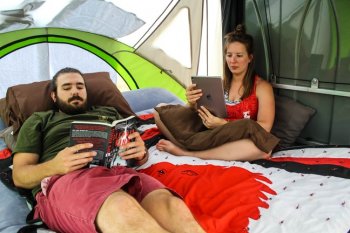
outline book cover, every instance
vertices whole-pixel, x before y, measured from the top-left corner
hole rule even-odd
[[[99,166],[104,166],[109,168],[113,166],[127,166],[131,167],[134,166],[135,160],[131,159],[127,160],[121,159],[118,152],[121,152],[120,147],[121,146],[129,142],[128,135],[136,131],[135,120],[136,120],[135,116],[130,116],[130,117],[114,121],[111,123],[106,122],[84,121],[73,121],[71,125],[70,136],[70,146],[82,143],[92,143],[94,147],[87,149],[90,151],[95,151],[98,153],[96,155],[90,163],[88,167]]]

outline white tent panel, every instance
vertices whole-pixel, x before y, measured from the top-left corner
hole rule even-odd
[[[199,58],[199,62],[198,75],[222,76],[223,71],[222,36],[222,31],[221,24],[222,20],[221,15],[221,6],[220,0],[210,0],[205,3],[203,11],[208,13],[203,15],[202,35],[201,42],[201,49]],[[209,10],[206,9],[209,8]]]
[[[26,47],[9,54],[6,56],[0,59],[0,98],[5,97],[6,93],[8,87],[15,85],[29,83],[46,79],[49,77],[49,72],[47,68],[48,54],[48,48],[46,44],[41,44],[39,45]]]
[[[186,68],[191,68],[191,50],[190,29],[189,12],[187,8],[182,8],[174,18],[170,24],[159,37],[154,40],[153,47],[154,47],[163,51],[169,56],[173,58]]]
[[[167,70],[171,71],[171,73],[178,81],[186,86],[190,84],[192,75],[222,75],[222,36],[221,27],[217,26],[221,24],[221,10],[220,0],[181,0],[174,8],[154,32],[137,49],[138,52],[153,62]],[[181,51],[188,50],[182,53],[183,58],[175,57],[166,50],[156,46],[159,39],[169,34],[168,31],[174,31],[179,33],[168,40],[168,45]],[[188,11],[188,20],[189,30],[184,30],[185,26],[177,24],[173,22],[180,12],[185,10]],[[186,38],[190,38],[190,47],[187,47],[186,41],[184,42],[178,38]],[[190,63],[185,59],[190,57]],[[215,28],[215,33],[210,32]],[[170,30],[169,27],[177,27]],[[186,54],[190,51],[190,55]],[[207,4],[210,4],[208,9]],[[186,61],[185,66],[183,61]]]
[[[106,71],[110,73],[111,78],[115,83],[117,80],[117,74],[115,70],[107,63],[103,60],[95,55],[85,50],[78,47],[72,45],[62,44],[50,44],[49,48],[50,58],[49,56],[50,62],[50,71],[51,77],[59,70],[65,67],[73,67],[78,69],[84,73],[96,72],[101,71]]]
[[[7,88],[14,85],[28,83],[50,79],[59,69],[66,67],[72,67],[78,69],[84,73],[104,71],[109,72],[113,81],[116,82],[118,76],[115,70],[108,64],[106,62],[95,55],[85,50],[75,46],[66,44],[37,44],[20,49],[0,59],[0,80],[1,84],[0,91],[0,98],[5,97]]]

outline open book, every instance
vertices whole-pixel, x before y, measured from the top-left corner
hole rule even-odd
[[[124,166],[133,167],[135,163],[135,159],[124,160],[120,158],[119,154],[120,150],[119,147],[129,142],[128,135],[136,131],[135,121],[136,121],[135,115],[130,117],[108,123],[91,121],[73,121],[71,125],[70,136],[70,146],[82,143],[92,143],[94,147],[87,149],[90,151],[95,151],[98,153],[96,155],[90,163],[88,167],[99,166],[104,166],[109,168],[112,166]]]

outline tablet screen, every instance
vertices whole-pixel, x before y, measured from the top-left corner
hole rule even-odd
[[[192,79],[192,83],[196,84],[196,88],[201,89],[203,94],[201,98],[197,101],[198,106],[203,106],[207,108],[211,113],[218,117],[225,118],[227,115],[224,94],[223,86],[221,77],[217,76],[193,76]]]

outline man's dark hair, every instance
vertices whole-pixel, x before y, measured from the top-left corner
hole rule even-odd
[[[65,67],[67,68],[64,68],[58,71],[53,77],[50,84],[50,90],[55,93],[57,94],[57,79],[61,74],[72,73],[76,73],[80,74],[84,79],[82,72],[77,69],[69,67]]]

